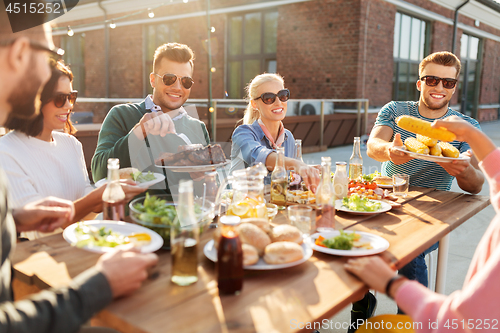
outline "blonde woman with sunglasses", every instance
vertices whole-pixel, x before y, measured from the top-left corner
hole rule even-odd
[[[285,166],[287,170],[294,170],[301,176],[308,188],[315,192],[319,182],[319,170],[296,159],[295,141],[292,133],[284,127],[282,120],[286,117],[287,102],[290,97],[290,91],[284,87],[284,80],[280,75],[264,73],[255,77],[246,88],[249,102],[245,112],[242,125],[236,128],[232,136],[231,171],[244,168],[262,162],[270,172],[274,169],[277,155],[276,151],[277,147],[285,147]]]
[[[81,143],[72,135],[76,132],[70,120],[70,114],[76,101],[77,93],[72,87],[73,74],[70,69],[61,62],[53,63],[52,75],[41,94],[41,112],[33,119],[10,118],[4,126],[13,131],[0,138],[0,164],[7,174],[10,184],[11,203],[14,208],[19,207],[48,196],[54,196],[68,200],[73,201],[75,206],[75,216],[72,222],[78,221],[90,213],[97,213],[102,211],[102,196],[105,186],[96,189],[90,184]],[[145,190],[130,183],[122,184],[128,200]],[[30,239],[36,239],[45,234],[34,231],[22,235]]]

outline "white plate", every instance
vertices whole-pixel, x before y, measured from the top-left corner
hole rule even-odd
[[[388,211],[392,208],[392,206],[382,201],[376,200],[370,200],[373,201],[378,202],[381,204],[381,208],[379,210],[371,212],[356,211],[348,209],[348,208],[342,205],[342,199],[341,201],[340,199],[335,201],[335,209],[341,211],[359,215],[367,215],[376,214]]]
[[[386,189],[392,189],[393,187],[393,186],[391,183],[390,185],[386,184],[377,184],[378,187]]]
[[[358,249],[344,250],[332,249],[319,246],[314,244],[315,241],[320,235],[328,239],[340,235],[340,232],[337,230],[332,230],[314,234],[311,237],[312,248],[316,251],[321,252],[328,254],[342,256],[363,256],[376,254],[384,251],[389,248],[390,244],[387,240],[379,236],[372,234],[364,232],[355,231],[355,232],[361,236],[360,242],[369,242],[373,248],[368,250],[369,249]],[[344,231],[347,233],[352,233],[353,231]]]
[[[148,233],[151,237],[151,242],[139,249],[143,253],[149,253],[159,250],[163,245],[163,240],[159,234],[147,228],[134,224],[124,222],[110,221],[99,221],[84,221],[83,224],[87,225],[91,225],[97,228],[105,227],[106,229],[110,229],[115,232],[127,236],[131,234],[142,233]],[[73,244],[77,242],[77,238],[74,231],[77,225],[76,223],[69,225],[64,231],[63,236],[68,243]],[[110,247],[86,246],[81,248],[92,252],[103,253],[109,252],[115,249]]]
[[[273,265],[267,264],[261,257],[256,264],[248,266],[244,266],[244,269],[249,270],[273,270],[286,268],[295,266],[300,264],[306,261],[311,257],[313,253],[312,249],[310,245],[306,240],[306,239],[301,246],[302,246],[304,252],[304,256],[302,259],[290,263]],[[203,250],[206,257],[213,262],[217,262],[217,250],[214,246],[214,240],[210,240],[205,246]]]
[[[466,161],[470,160],[470,157],[466,156],[460,156],[457,158],[445,157],[422,154],[421,154],[409,151],[403,148],[395,147],[396,150],[406,153],[409,156],[417,159],[429,161],[433,162],[450,163],[454,161]]]
[[[170,166],[154,165],[157,167],[166,169],[173,172],[205,172],[214,171],[219,168],[225,167],[227,165],[231,162],[230,160],[226,160],[226,162],[217,164],[202,165],[188,166]]]
[[[164,180],[165,178],[166,177],[162,174],[158,173],[153,173],[153,174],[155,177],[155,179],[150,181],[144,182],[137,182],[137,185],[138,187],[147,188],[151,186]],[[107,183],[107,178],[103,178],[95,183],[95,187],[99,187]]]

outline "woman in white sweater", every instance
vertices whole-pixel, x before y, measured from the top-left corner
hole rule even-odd
[[[21,119],[14,116],[7,120],[6,128],[15,130],[0,138],[0,164],[6,172],[10,186],[11,203],[14,208],[23,206],[28,203],[49,196],[53,196],[73,201],[75,206],[75,217],[72,222],[80,220],[91,212],[97,213],[102,211],[102,196],[105,186],[95,189],[90,183],[88,176],[81,143],[72,135],[76,131],[70,121],[69,117],[78,93],[72,89],[73,74],[61,61],[53,65],[52,76],[45,86],[41,96],[41,112],[33,119]],[[122,184],[128,200],[146,189],[129,184]],[[26,234],[29,239],[39,238],[40,234]]]

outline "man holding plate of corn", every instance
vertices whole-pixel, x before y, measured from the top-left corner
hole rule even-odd
[[[450,190],[454,177],[462,190],[474,194],[481,191],[484,180],[476,159],[469,150],[469,145],[465,142],[458,141],[448,135],[452,133],[429,127],[434,120],[447,118],[454,115],[464,119],[480,130],[479,124],[476,120],[450,108],[449,103],[455,91],[461,67],[460,60],[453,54],[449,52],[436,52],[423,59],[419,66],[419,78],[416,84],[416,89],[420,91],[419,101],[393,101],[385,105],[379,113],[367,144],[367,155],[376,160],[382,162],[382,175],[392,177],[393,174],[408,174],[410,178],[410,186],[432,187],[441,190]],[[400,274],[428,286],[427,269],[424,258],[426,254],[437,248],[436,244],[400,270]],[[450,157],[443,162],[436,162],[410,156],[401,150],[402,145],[408,150],[416,153]],[[361,302],[367,303],[369,307],[373,301],[365,302],[372,296],[368,295]],[[470,158],[456,158],[459,154]],[[353,307],[353,315],[356,309],[356,303]],[[365,313],[370,314],[369,308]]]

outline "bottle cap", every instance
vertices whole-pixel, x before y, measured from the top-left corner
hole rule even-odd
[[[191,180],[180,180],[179,185],[179,193],[193,192],[193,181]]]
[[[119,159],[117,158],[109,158],[108,161],[108,169],[119,169]]]
[[[234,226],[238,225],[241,221],[241,219],[239,216],[227,215],[223,215],[225,216],[221,216],[219,220],[220,223],[225,225]]]
[[[347,163],[343,161],[338,161],[340,162],[336,162],[336,165],[347,165]]]

